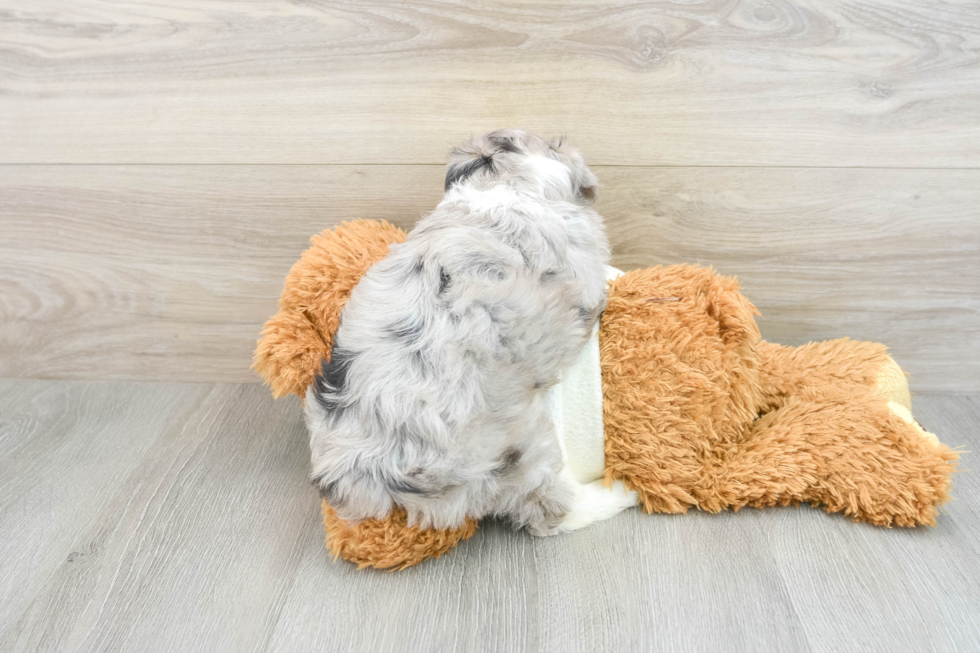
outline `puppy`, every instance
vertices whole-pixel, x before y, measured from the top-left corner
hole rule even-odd
[[[582,347],[605,305],[608,245],[601,219],[589,206],[598,182],[578,152],[559,140],[551,143],[520,130],[499,130],[472,139],[452,151],[442,202],[360,280],[344,308],[330,357],[306,395],[305,414],[311,440],[313,482],[343,520],[385,517],[396,503],[407,511],[410,524],[439,528],[458,527],[466,517],[501,516],[539,536],[574,529],[615,513],[636,500],[620,489],[618,496],[596,484],[579,485],[563,467],[559,437],[545,407],[544,396]]]

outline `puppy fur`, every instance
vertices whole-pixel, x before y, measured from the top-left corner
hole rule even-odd
[[[385,517],[396,503],[406,509],[411,524],[439,528],[458,527],[466,517],[501,516],[541,536],[589,523],[576,499],[596,494],[583,491],[562,467],[562,454],[555,429],[545,410],[544,395],[581,348],[604,307],[609,247],[599,215],[589,208],[598,182],[578,152],[560,140],[549,142],[520,130],[499,130],[471,139],[451,152],[444,198],[432,213],[422,218],[403,244],[398,244],[359,281],[343,311],[330,357],[306,395],[305,412],[311,440],[313,482],[344,521]]]

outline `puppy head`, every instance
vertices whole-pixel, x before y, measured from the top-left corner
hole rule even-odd
[[[454,185],[467,184],[484,190],[501,182],[527,192],[537,193],[548,199],[588,204],[594,201],[598,180],[589,169],[578,151],[566,143],[564,137],[548,141],[519,129],[499,129],[471,139],[452,149],[446,175],[445,188],[448,192]]]

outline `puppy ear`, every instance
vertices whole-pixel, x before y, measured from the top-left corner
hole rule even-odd
[[[585,167],[584,173],[578,181],[578,193],[584,203],[591,204],[595,202],[597,194],[598,184],[598,180],[594,174]]]
[[[552,139],[548,144],[554,152],[566,158],[571,176],[571,181],[581,201],[586,204],[590,204],[595,201],[598,187],[598,179],[585,164],[584,160],[578,150],[569,146],[564,135]]]

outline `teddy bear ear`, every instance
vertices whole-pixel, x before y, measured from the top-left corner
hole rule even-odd
[[[329,348],[306,315],[293,311],[281,311],[267,321],[257,345],[253,360],[253,367],[271,388],[274,399],[293,393],[303,400],[307,388],[322,360],[329,356]]]
[[[327,230],[311,238],[311,245],[294,265],[286,279],[279,301],[279,312],[265,324],[254,355],[253,368],[264,378],[276,398],[292,393],[302,398],[324,359],[328,358],[335,330],[339,325],[341,312],[353,289],[372,264],[386,257],[391,244],[404,242],[406,235],[404,231],[384,221],[355,220]]]

